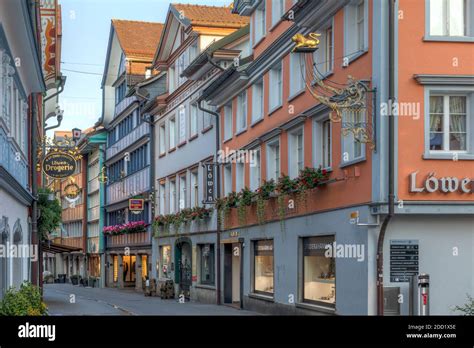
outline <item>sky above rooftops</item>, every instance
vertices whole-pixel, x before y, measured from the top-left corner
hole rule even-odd
[[[168,9],[170,3],[178,3],[208,5],[213,6],[227,6],[233,1],[229,0],[123,0],[60,0],[62,11],[63,38],[62,45],[62,73],[68,77],[64,91],[60,96],[60,104],[64,112],[64,118],[59,130],[70,130],[74,128],[85,129],[92,126],[99,118],[102,112],[102,92],[100,85],[105,62],[111,19],[124,19],[164,23]],[[48,125],[53,125],[57,122],[53,120]],[[52,136],[54,130],[47,134]]]

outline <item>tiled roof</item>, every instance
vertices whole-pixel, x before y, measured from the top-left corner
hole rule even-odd
[[[152,60],[160,39],[163,28],[163,24],[161,23],[137,21],[112,19],[112,24],[114,27],[121,47],[127,57],[132,59],[134,58],[139,59]]]
[[[235,28],[237,29],[243,27],[249,23],[249,17],[240,16],[236,14],[231,13],[232,9],[229,7],[223,7],[209,6],[185,4],[172,4],[172,6],[186,18],[190,21],[192,26],[206,26],[228,28]]]

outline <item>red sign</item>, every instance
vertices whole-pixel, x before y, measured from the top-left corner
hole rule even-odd
[[[129,210],[132,211],[143,211],[144,209],[144,199],[129,199]]]

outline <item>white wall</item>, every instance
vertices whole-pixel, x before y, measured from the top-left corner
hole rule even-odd
[[[430,277],[430,315],[460,315],[450,309],[456,305],[464,305],[467,301],[466,294],[474,295],[474,217],[454,215],[448,216],[421,215],[415,216],[396,217],[389,225],[384,244],[384,280],[387,286],[401,286],[408,295],[408,283],[390,283],[390,239],[406,239],[419,240],[419,273],[427,273]],[[405,296],[407,302],[409,297]]]
[[[19,218],[22,232],[22,239],[21,244],[30,244],[30,239],[28,225],[28,208],[20,203],[6,191],[0,188],[0,219],[4,216],[8,217],[9,233],[8,242],[13,243],[14,229],[15,223]],[[21,258],[19,261],[19,267],[21,274],[13,274],[13,258],[7,258],[7,267],[9,272],[8,281],[8,286],[13,286],[17,287],[24,281],[30,279],[29,268],[30,258]]]

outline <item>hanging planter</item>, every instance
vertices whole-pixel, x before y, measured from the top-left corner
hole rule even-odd
[[[107,226],[103,228],[103,234],[112,236],[114,235],[118,235],[135,233],[146,232],[146,228],[148,225],[143,221],[138,221],[136,222],[131,222],[123,224],[111,226]]]

